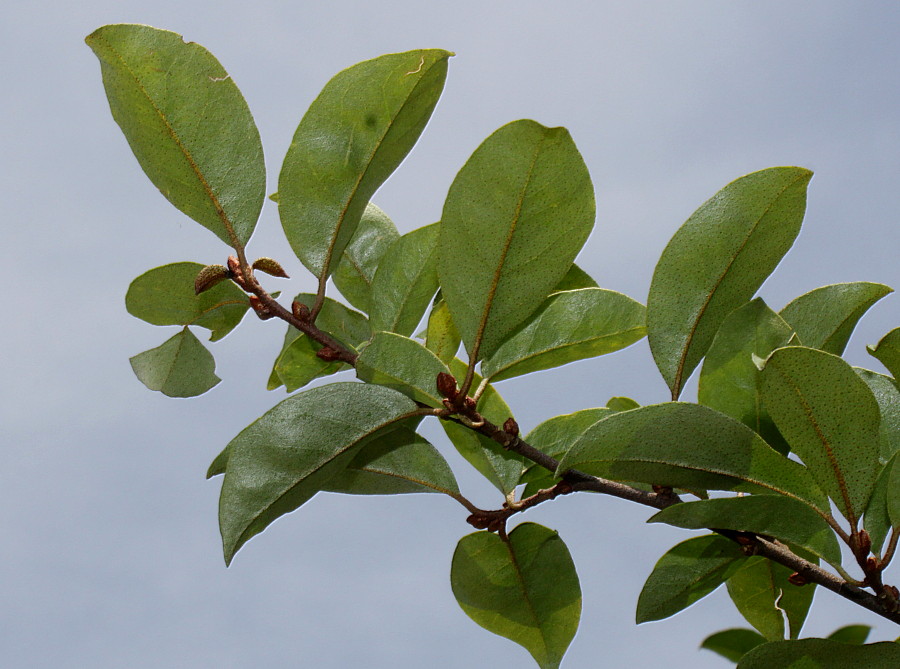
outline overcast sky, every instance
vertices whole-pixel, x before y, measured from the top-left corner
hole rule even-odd
[[[144,177],[109,112],[96,59],[82,39],[101,24],[133,21],[173,30],[211,49],[242,89],[261,131],[272,190],[296,124],[321,87],[340,69],[383,53],[432,46],[455,51],[442,100],[417,147],[374,199],[404,232],[437,220],[450,180],[476,146],[497,127],[520,117],[569,128],[592,173],[598,201],[598,223],[578,262],[602,284],[645,302],[655,260],[676,228],[715,191],[738,176],[769,166],[793,164],[814,169],[806,220],[799,241],[761,293],[775,310],[799,294],[826,283],[865,280],[900,285],[897,261],[900,160],[900,4],[880,2],[530,2],[379,2],[88,0],[7,4],[0,25],[4,122],[0,125],[5,305],[0,342],[0,509],[0,665],[7,667],[239,668],[252,666],[345,668],[530,666],[526,651],[479,628],[460,611],[449,589],[449,564],[456,541],[470,530],[461,506],[438,495],[369,498],[321,495],[247,544],[226,570],[215,518],[220,481],[203,481],[207,464],[233,436],[283,397],[264,388],[284,327],[251,319],[213,349],[223,383],[201,398],[181,402],[147,390],[132,375],[127,357],[158,345],[175,332],[133,319],[123,307],[129,281],[149,268],[175,261],[222,262],[225,249],[212,235],[173,208]],[[563,666],[729,666],[697,645],[709,632],[744,624],[722,591],[667,621],[637,627],[633,622],[637,594],[659,555],[691,533],[644,523],[648,509],[586,493],[548,503],[522,517],[559,530],[574,556],[585,594],[581,627]],[[604,404],[611,395],[628,395],[645,404],[668,399],[644,341],[619,354],[499,384],[524,431],[553,415]],[[827,592],[818,592],[805,635],[822,637],[843,623],[875,624],[874,640],[894,639],[898,630]],[[268,202],[249,252],[279,258],[295,279],[275,286],[290,294],[314,288],[281,235],[275,206]],[[849,343],[850,362],[882,370],[863,348],[900,323],[896,295],[875,306]],[[468,496],[483,507],[497,507],[496,493],[431,429]]]

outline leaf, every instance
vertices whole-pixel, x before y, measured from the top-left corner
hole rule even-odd
[[[746,559],[737,544],[720,536],[708,535],[686,540],[676,545],[660,558],[644,585],[638,600],[636,618],[638,624],[667,618],[679,612],[717,589]]]
[[[366,313],[370,312],[372,283],[379,262],[386,251],[399,237],[396,227],[384,212],[370,202],[366,207],[356,231],[345,249],[332,277],[335,285],[352,306]]]
[[[875,347],[867,346],[867,350],[869,354],[876,358],[889,370],[894,379],[900,378],[900,328],[896,328],[886,334]]]
[[[640,404],[631,398],[625,397],[612,397],[607,402],[606,407],[611,409],[614,411],[624,411],[639,408]]]
[[[494,382],[566,364],[581,359],[602,355],[622,349],[645,337],[645,308],[639,303],[620,293],[598,288],[585,288],[554,294],[517,330],[502,343],[493,354],[482,362],[481,373]]]
[[[766,642],[765,638],[753,630],[737,628],[722,631],[709,636],[701,643],[701,648],[710,650],[735,663],[739,661],[742,656],[757,646]]]
[[[800,640],[771,642],[761,645],[747,653],[737,665],[737,669],[846,669],[851,666],[868,669],[894,669],[900,665],[900,645],[892,642],[884,642],[866,645],[851,645],[828,639],[809,638]]]
[[[853,527],[863,513],[877,477],[880,413],[877,402],[865,382],[856,375],[850,365],[835,355],[806,347],[786,347],[776,350],[767,360],[762,375],[762,398],[778,428],[793,450],[807,466],[820,487],[831,497]]]
[[[788,623],[789,638],[797,638],[810,608],[815,590],[813,585],[798,586],[791,584],[789,580],[793,570],[765,558],[753,556],[729,578],[726,584],[730,596],[738,610],[754,627],[770,641],[785,639],[785,618]]]
[[[342,362],[326,362],[316,356],[317,351],[323,347],[293,327],[289,325],[282,348],[274,364],[267,387],[270,391],[283,385],[289,393],[306,385],[316,378],[332,374],[349,367]],[[368,321],[363,315],[330,298],[326,298],[315,323],[319,328],[329,333],[343,344],[354,349],[371,336]],[[296,296],[295,300],[307,306],[312,306],[316,295],[303,293]]]
[[[592,229],[595,214],[594,193],[587,167],[565,128],[546,128],[531,120],[520,120],[501,127],[480,145],[454,179],[444,205],[441,227],[438,271],[443,293],[472,362],[491,356],[503,339],[535,311],[569,271],[573,261]]]
[[[613,480],[632,481],[689,489],[735,490],[746,492],[776,492],[799,500],[824,513],[829,511],[828,501],[805,467],[782,456],[742,423],[701,405],[682,403],[663,403],[617,413],[595,424],[583,432],[559,464],[558,474],[570,468]]]
[[[400,427],[366,444],[345,470],[337,474],[328,481],[322,490],[347,494],[372,495],[419,493],[459,494],[459,490],[454,476],[448,464],[434,446],[410,428]]]
[[[597,288],[598,286],[595,280],[576,264],[573,263],[566,274],[554,288],[552,292],[557,292],[573,290],[585,288]]]
[[[506,494],[513,490],[519,482],[524,466],[524,457],[503,448],[497,442],[451,420],[442,420],[441,425],[456,449],[470,464],[502,492]],[[488,385],[476,405],[477,411],[488,420],[497,425],[501,425],[512,416],[512,411],[493,386]],[[450,369],[455,378],[461,379],[465,376],[467,365],[456,358],[450,365]],[[481,383],[480,376],[475,373],[473,385]]]
[[[831,640],[849,644],[860,645],[864,644],[870,633],[872,628],[867,625],[857,624],[842,627],[836,630],[826,638]]]
[[[524,647],[542,669],[557,668],[577,630],[581,609],[581,591],[575,567],[567,548],[556,532],[534,523],[522,523],[511,532],[506,540],[495,534],[484,532],[469,534],[460,540],[453,557],[451,569],[451,584],[454,595],[464,612],[479,625]]]
[[[113,117],[120,127],[146,175],[173,205],[233,247],[244,246],[251,236],[260,213],[265,195],[265,168],[260,137],[247,104],[233,81],[216,59],[200,45],[185,41],[178,34],[145,25],[105,25],[87,37],[86,41],[100,60],[103,80]]]
[[[525,441],[545,454],[557,459],[566,453],[581,433],[598,421],[612,414],[613,410],[606,407],[587,409],[554,417],[541,423],[525,436]],[[551,487],[557,480],[555,474],[536,464],[530,464],[519,481],[528,484],[522,494],[524,498],[543,488]]]
[[[219,383],[220,379],[215,374],[215,363],[213,357],[187,327],[159,346],[130,358],[132,369],[140,381],[151,390],[159,391],[170,397],[191,397],[203,394]]]
[[[761,298],[757,298],[727,315],[708,350],[701,370],[698,392],[698,402],[739,420],[759,434],[776,450],[787,454],[787,446],[771,419],[760,398],[760,372],[753,360],[753,356],[765,359],[774,349],[787,345],[792,335],[791,327],[767,306]]]
[[[811,291],[795,299],[780,311],[780,315],[796,332],[802,345],[821,350],[837,355],[841,355],[858,321],[873,304],[894,290],[883,284],[864,282],[854,282],[829,285]]]
[[[220,497],[219,518],[226,564],[230,563],[237,550],[279,517],[296,509],[325,487],[331,478],[346,468],[370,438],[410,417],[416,408],[412,401],[393,390],[374,385],[354,383],[337,383],[311,389],[291,396],[277,405],[249,426],[230,442],[227,467]]]
[[[900,451],[900,391],[892,378],[866,369],[854,367],[854,371],[867,385],[872,392],[878,404],[881,415],[881,421],[879,429],[880,457],[883,462],[889,460],[896,452]]]
[[[223,475],[226,471],[229,452],[227,445],[214,459],[208,468],[206,475],[207,480],[219,475]]]
[[[434,305],[429,315],[426,333],[426,347],[430,350],[443,362],[447,364],[454,359],[459,348],[461,341],[459,334],[452,320],[449,309],[444,300],[440,299]]]
[[[393,332],[405,336],[411,335],[420,321],[438,288],[437,261],[437,247],[440,225],[436,223],[415,230],[400,237],[385,253],[375,274],[372,287],[371,321],[373,329]]]
[[[198,263],[180,262],[162,266],[149,270],[132,281],[127,292],[125,300],[128,312],[134,316],[154,325],[194,325],[211,329],[211,342],[221,339],[237,326],[249,308],[249,302],[245,293],[236,285],[230,281],[223,282],[196,296],[194,289],[194,279],[204,266]]]
[[[738,497],[718,498],[677,504],[667,508],[650,518],[647,522],[652,523],[659,522],[687,529],[715,528],[757,533],[775,537],[781,541],[798,545],[821,557],[833,565],[841,565],[840,547],[831,528],[819,513],[803,503],[785,496],[764,494]]]
[[[279,215],[288,241],[301,262],[319,279],[331,275],[353,235],[365,208],[374,193],[403,160],[422,132],[443,89],[450,52],[436,49],[426,49],[386,55],[360,63],[342,71],[329,81],[304,116],[297,128],[280,172],[278,194]]]
[[[891,475],[896,457],[885,465],[877,478],[864,515],[864,528],[870,536],[872,551],[876,553],[880,552],[889,531],[892,527],[891,519],[888,510],[888,498]]]
[[[755,172],[730,183],[699,208],[677,231],[663,252],[654,272],[647,304],[648,339],[654,360],[672,392],[672,398],[677,399],[686,380],[705,354],[724,319],[733,310],[748,301],[778,264],[798,234],[806,206],[806,190],[813,173],[800,167],[777,167]]]
[[[888,479],[888,485],[886,493],[886,506],[889,519],[893,528],[900,528],[900,466],[895,465],[898,461],[896,456],[891,462],[890,473]]]
[[[357,377],[365,382],[378,384],[392,388],[401,392],[414,400],[433,407],[442,407],[442,398],[436,389],[436,379],[439,373],[450,373],[449,369],[436,356],[417,341],[390,332],[378,332],[362,352],[357,360],[356,367]]]

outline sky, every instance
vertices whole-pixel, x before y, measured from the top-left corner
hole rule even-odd
[[[448,185],[473,150],[495,129],[520,117],[569,128],[592,174],[599,206],[595,229],[578,261],[600,284],[645,302],[655,261],[678,226],[715,191],[742,174],[777,165],[800,165],[815,170],[803,232],[761,294],[774,309],[821,284],[865,280],[900,286],[897,264],[900,160],[900,4],[867,2],[545,2],[177,1],[86,0],[79,3],[12,3],[0,23],[4,120],[0,128],[5,308],[0,336],[0,537],[0,665],[8,667],[238,668],[252,666],[344,668],[530,666],[526,650],[478,628],[456,605],[449,587],[449,564],[457,540],[470,531],[462,507],[439,495],[358,498],[322,494],[245,545],[230,568],[224,567],[216,518],[219,480],[204,481],[207,464],[239,431],[284,397],[264,388],[284,327],[249,318],[225,340],[212,345],[222,383],[200,399],[173,400],[145,389],[133,376],[127,359],[174,334],[128,316],[123,299],[130,280],[150,268],[175,261],[223,262],[224,246],[171,206],[144,176],[108,110],[97,61],[82,39],[100,25],[129,21],[174,30],[212,50],[242,90],[261,132],[272,193],[285,151],[303,112],[329,78],[343,68],[384,53],[434,46],[454,51],[444,94],[417,147],[373,199],[404,232],[438,220]],[[744,624],[722,590],[665,622],[634,625],[636,597],[659,555],[692,533],[644,523],[652,511],[616,499],[580,493],[543,505],[521,517],[558,530],[575,558],[584,596],[581,627],[562,666],[730,666],[698,645],[707,634]],[[648,405],[668,398],[645,341],[622,352],[497,385],[524,431],[552,416],[606,403],[609,396],[626,395]],[[898,637],[890,624],[823,590],[817,594],[804,636],[824,636],[842,624],[874,624],[873,641]],[[276,257],[295,279],[272,287],[290,294],[315,289],[284,240],[274,205],[268,202],[250,246],[251,255]],[[897,296],[890,296],[872,308],[849,343],[850,362],[883,371],[864,349],[900,323]],[[432,426],[427,433],[450,461],[466,496],[485,508],[500,501]]]

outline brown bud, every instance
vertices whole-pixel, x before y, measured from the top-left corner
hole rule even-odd
[[[866,530],[862,529],[859,533],[858,544],[858,549],[861,554],[865,555],[869,553],[871,548],[871,540],[869,535]]]
[[[197,295],[210,289],[219,283],[230,278],[229,270],[225,267],[214,263],[203,268],[197,275],[194,282],[195,292]]]
[[[465,401],[465,406],[467,410],[472,411],[476,411],[476,401],[471,397],[466,396]]]
[[[872,573],[878,571],[879,568],[877,560],[873,557],[869,557],[866,561],[865,571],[868,573]]]
[[[256,269],[273,276],[281,278],[289,278],[282,266],[274,259],[266,257],[262,257],[254,261],[252,265],[252,269]]]
[[[306,305],[301,303],[295,300],[292,304],[292,312],[295,318],[305,322],[309,321],[310,315],[310,310]]]
[[[798,572],[795,572],[788,577],[788,582],[796,586],[802,586],[808,584],[808,580],[803,575]]]
[[[471,525],[477,529],[486,529],[490,525],[491,521],[487,519],[484,516],[474,513],[467,517],[466,522]]]
[[[505,518],[494,518],[488,525],[486,529],[490,532],[495,533],[501,531],[505,526]]]
[[[232,255],[228,257],[227,262],[228,270],[230,271],[231,277],[240,287],[246,290],[247,286],[242,272],[240,266],[240,264],[236,256]]]
[[[340,353],[337,351],[329,347],[324,347],[317,351],[316,356],[322,360],[327,362],[331,362],[336,361],[340,359]]]
[[[453,375],[446,372],[440,372],[437,376],[436,383],[436,387],[441,396],[449,400],[454,400],[457,396],[458,392],[456,379]]]
[[[504,422],[503,426],[503,430],[508,434],[515,438],[519,436],[519,427],[517,423],[514,418],[510,417]]]
[[[249,301],[251,306],[261,320],[266,320],[272,318],[275,314],[271,312],[269,308],[264,304],[260,300],[256,295],[249,295]]]

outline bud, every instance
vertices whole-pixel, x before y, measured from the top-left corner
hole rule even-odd
[[[487,529],[490,524],[490,521],[486,519],[481,515],[474,513],[467,517],[466,522],[474,527],[479,530],[483,529]]]
[[[292,304],[292,312],[295,318],[305,322],[309,321],[310,315],[310,310],[306,305],[301,303],[295,300]]]
[[[222,281],[230,279],[230,274],[228,269],[222,265],[214,264],[203,268],[197,275],[194,282],[195,292],[197,295],[210,289]]]
[[[465,401],[465,406],[467,410],[474,412],[476,409],[476,401],[471,397],[466,396]]]
[[[453,375],[446,372],[440,372],[437,376],[436,387],[441,396],[450,400],[455,399],[458,393],[456,380]]]
[[[519,433],[519,427],[517,423],[514,418],[510,417],[504,422],[503,426],[503,430],[514,438],[518,437]]]
[[[262,257],[254,261],[252,265],[252,269],[256,269],[273,276],[281,278],[289,278],[282,266],[274,259],[266,257]]]
[[[871,548],[871,540],[869,535],[866,530],[862,529],[859,533],[858,546],[860,553],[865,555],[869,553]]]
[[[802,586],[808,584],[808,580],[802,575],[798,572],[795,572],[788,577],[788,582],[796,586]]]
[[[261,302],[259,298],[255,295],[250,295],[249,298],[250,305],[261,320],[266,320],[272,318],[275,314],[271,312],[267,306]]]
[[[227,258],[227,266],[233,280],[242,288],[246,290],[247,286],[242,273],[239,262],[236,256],[232,255]]]
[[[322,360],[327,362],[331,362],[336,361],[340,359],[340,353],[332,348],[326,346],[317,351],[316,356]]]

